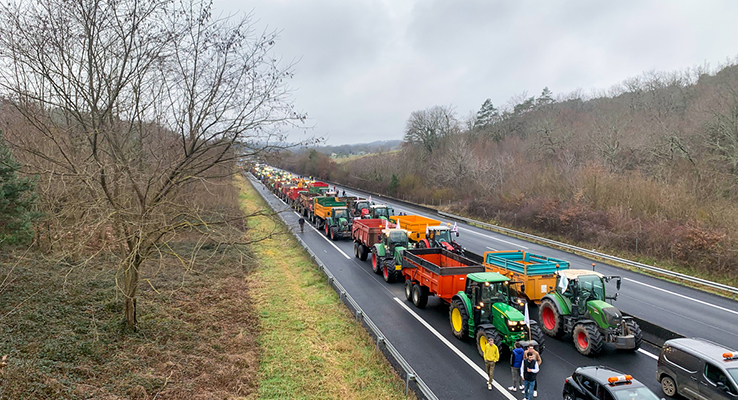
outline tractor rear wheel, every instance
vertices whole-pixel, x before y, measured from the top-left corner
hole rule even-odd
[[[501,352],[502,341],[502,337],[496,329],[492,327],[488,327],[486,328],[478,330],[476,336],[476,341],[477,349],[480,355],[484,358],[484,346],[486,346],[488,342],[492,342],[498,347],[498,351]]]
[[[575,326],[572,333],[573,342],[578,352],[586,356],[595,356],[601,351],[604,343],[604,340],[602,335],[597,328],[596,325],[591,323],[585,324],[580,323]]]
[[[627,319],[626,322],[631,334],[635,337],[635,346],[631,349],[626,349],[629,351],[635,351],[639,349],[642,343],[643,338],[642,337],[642,332],[638,324],[635,320],[631,319]]]
[[[545,347],[545,337],[539,325],[531,322],[530,329],[531,335],[531,339],[538,342],[538,350],[539,354],[543,354]]]
[[[337,228],[329,228],[330,230],[330,238],[333,242],[334,241],[337,239],[336,234],[337,236],[336,229]]]
[[[428,292],[427,288],[423,287],[418,284],[414,284],[412,290],[412,301],[415,306],[419,308],[423,308],[427,305],[428,297]]]
[[[553,301],[549,299],[544,299],[539,306],[539,320],[541,324],[540,329],[546,334],[552,337],[560,337],[564,335],[563,328],[562,317],[559,313]]]
[[[405,296],[407,301],[412,301],[413,289],[413,282],[409,279],[408,278],[405,282],[404,289]]]
[[[359,257],[361,261],[366,261],[368,254],[368,248],[362,244],[359,244],[360,257],[359,255]]]
[[[381,264],[381,260],[377,254],[377,252],[376,248],[372,248],[372,269],[375,274],[380,274],[382,271]]]
[[[464,340],[466,339],[468,330],[468,320],[469,316],[465,305],[459,298],[452,300],[449,310],[449,318],[453,334],[457,339]]]
[[[384,277],[385,282],[390,283],[394,282],[395,278],[394,264],[393,260],[383,260],[382,265],[383,279]]]

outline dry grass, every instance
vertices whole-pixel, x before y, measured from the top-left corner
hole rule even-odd
[[[261,330],[259,341],[262,349],[259,392],[259,398],[276,399],[383,399],[404,398],[404,385],[380,352],[376,353],[368,335],[342,304],[322,274],[290,235],[284,235],[258,244],[253,248],[261,266],[249,277],[255,309],[258,313]],[[239,179],[243,191],[244,207],[250,212],[252,207],[267,207],[250,185]],[[270,232],[283,224],[265,217],[248,220],[253,233]]]

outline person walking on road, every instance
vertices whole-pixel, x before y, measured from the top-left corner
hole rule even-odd
[[[524,351],[520,343],[515,343],[515,347],[511,353],[511,358],[510,362],[512,375],[512,386],[507,389],[514,392],[519,389],[522,391],[524,388],[522,381],[522,377],[520,371],[521,366],[523,362],[524,356]]]
[[[524,358],[528,358],[528,354],[533,354],[535,360],[540,368],[541,363],[542,365],[542,360],[540,355],[539,352],[537,352],[532,344],[529,344],[524,356]],[[537,397],[537,381],[535,381],[535,384],[533,388],[533,398]]]
[[[305,219],[302,217],[300,217],[298,221],[298,223],[300,227],[300,232],[303,233],[304,233],[304,229]]]
[[[524,382],[524,400],[532,400],[533,396],[533,392],[539,370],[539,365],[534,356],[533,353],[526,353],[526,357],[521,366],[520,371],[521,376]]]
[[[499,361],[499,351],[497,346],[492,342],[487,342],[483,349],[485,365],[488,376],[488,383],[487,381],[488,390],[492,390],[492,386],[494,373],[495,363]]]

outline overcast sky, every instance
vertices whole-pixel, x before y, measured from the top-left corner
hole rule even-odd
[[[453,106],[460,118],[477,111],[487,97],[499,108],[523,92],[536,97],[546,85],[555,96],[581,90],[587,93],[608,88],[648,71],[675,71],[702,65],[715,68],[738,55],[738,0],[696,0],[689,1],[623,0],[614,1],[486,0],[267,0],[261,1],[215,0],[216,13],[253,12],[259,29],[269,28],[281,31],[275,53],[286,62],[295,60],[294,101],[297,108],[308,114],[309,136],[323,136],[330,145],[401,139],[410,113],[437,105]],[[306,137],[299,129],[291,133],[292,141]]]

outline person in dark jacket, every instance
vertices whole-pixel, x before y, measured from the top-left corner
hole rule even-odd
[[[533,353],[527,353],[525,358],[521,366],[520,370],[521,376],[524,382],[524,400],[532,400],[533,396],[533,392],[535,384],[537,378],[537,374],[539,370],[538,363],[535,359]]]
[[[520,371],[521,366],[524,358],[524,351],[520,343],[516,343],[515,347],[511,353],[511,357],[510,361],[512,377],[512,386],[507,389],[514,392],[519,389],[522,391],[524,388],[522,382],[522,377]]]
[[[303,233],[304,233],[304,229],[305,219],[302,217],[300,217],[298,221],[298,223],[300,227],[300,232]]]

